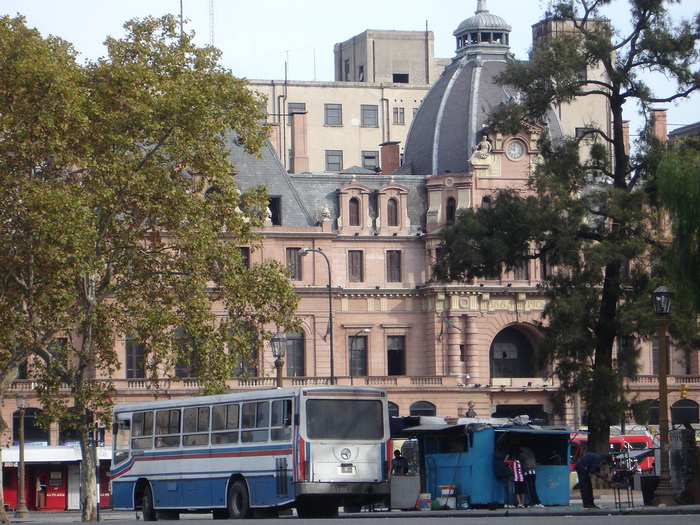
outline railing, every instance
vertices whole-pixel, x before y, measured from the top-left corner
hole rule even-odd
[[[667,383],[676,385],[685,384],[700,384],[700,375],[669,375],[667,379]],[[657,385],[659,381],[658,375],[642,375],[644,376],[639,376],[634,380],[629,381],[630,385],[641,385],[652,384]]]

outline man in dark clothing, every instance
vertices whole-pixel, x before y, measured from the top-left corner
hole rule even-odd
[[[603,455],[595,453],[587,453],[577,462],[575,468],[578,477],[579,483],[578,483],[584,508],[597,508],[594,501],[593,489],[590,476],[592,474],[607,483],[613,483],[609,473],[601,473],[600,471],[602,466],[612,464],[612,455]]]
[[[391,474],[407,474],[409,469],[409,464],[406,458],[404,458],[399,450],[394,450],[394,458],[391,463]]]

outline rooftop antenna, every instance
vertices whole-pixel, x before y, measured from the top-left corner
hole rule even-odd
[[[214,0],[210,0],[209,5],[209,20],[210,40],[210,44],[213,48],[215,45],[215,30],[214,21],[215,17],[214,12]]]
[[[184,36],[183,35],[184,18],[183,17],[183,0],[180,0],[180,37]]]

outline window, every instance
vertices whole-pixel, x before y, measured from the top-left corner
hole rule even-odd
[[[405,336],[387,336],[387,374],[390,376],[401,376],[405,375]]]
[[[308,399],[306,403],[306,432],[309,440],[377,440],[384,436],[385,428],[382,403],[378,400]]]
[[[232,443],[237,443],[239,436],[238,430],[239,428],[239,404],[231,404],[227,405],[217,405],[212,408],[212,445]]]
[[[128,379],[145,378],[144,353],[143,345],[136,342],[131,335],[127,334],[126,337],[126,361],[125,366],[126,378]]]
[[[305,374],[305,343],[303,333],[300,332],[286,333],[287,340],[286,345],[286,355],[287,377],[303,377]]]
[[[240,252],[241,260],[242,265],[246,268],[250,268],[250,248],[248,247],[241,247],[239,248]]]
[[[529,280],[529,259],[525,259],[518,264],[513,270],[514,274],[514,280]]]
[[[454,197],[449,197],[446,202],[445,213],[445,219],[447,223],[453,222],[455,220],[456,212],[456,203]]]
[[[288,441],[291,437],[292,407],[292,400],[276,400],[272,401],[271,420],[271,433],[270,437],[271,441]]]
[[[171,410],[160,410],[156,412],[156,421],[155,430],[156,440],[155,444],[156,448],[177,447],[180,445],[180,411],[176,409]]]
[[[281,197],[270,197],[268,203],[268,210],[269,218],[273,225],[281,225]]]
[[[350,250],[348,253],[348,260],[349,282],[364,282],[363,261],[363,256],[364,252],[361,250]]]
[[[366,169],[375,170],[379,167],[379,151],[362,151],[362,167]]]
[[[356,336],[352,335],[349,339],[350,368],[349,373],[350,377],[367,376],[367,336]]]
[[[183,413],[183,446],[190,446],[207,445],[209,441],[209,427],[210,411],[208,406],[206,407],[198,407],[186,408]]]
[[[359,82],[363,82],[365,81],[365,77],[364,66],[362,65],[361,64],[358,68],[358,80]]]
[[[409,412],[410,416],[435,416],[436,412],[435,404],[427,401],[419,401],[410,405]]]
[[[409,75],[407,74],[402,74],[394,73],[392,79],[393,83],[402,83],[406,84],[409,83]]]
[[[659,376],[659,340],[658,336],[654,336],[652,340],[652,375]],[[671,352],[667,350],[666,357],[666,366],[667,372],[670,372],[670,356]],[[666,337],[667,349],[670,349],[668,337]]]
[[[295,113],[302,113],[306,112],[306,103],[289,102],[287,106],[288,110],[288,125],[291,125],[292,115]]]
[[[393,124],[401,124],[399,125],[405,124],[405,112],[403,107],[394,107],[393,110]]]
[[[351,60],[347,59],[344,62],[344,80],[349,82],[350,78],[350,61]]]
[[[326,126],[342,126],[342,104],[324,104],[324,122]]]
[[[389,250],[386,255],[387,273],[387,282],[402,282],[401,256],[401,251],[397,250]]]
[[[174,336],[175,356],[175,376],[179,378],[187,378],[192,377],[191,355],[194,350],[194,344],[190,335],[189,336],[181,326],[176,331]]]
[[[392,417],[399,417],[399,407],[396,403],[390,402],[388,402],[388,408],[389,416]]]
[[[360,226],[360,204],[359,200],[355,197],[354,197],[349,200],[348,204],[349,208],[349,226]]]
[[[290,273],[290,279],[296,281],[302,280],[302,260],[299,251],[302,248],[296,247],[286,248],[286,266]]]
[[[394,198],[390,198],[387,202],[387,225],[395,227],[399,225],[398,216],[398,201]]]
[[[132,421],[132,449],[145,449],[152,448],[153,444],[153,425],[154,421],[153,412],[149,411],[147,412],[138,412],[133,414]]]
[[[534,367],[533,360],[534,351],[530,342],[524,334],[515,328],[506,328],[499,333],[494,339],[491,348],[491,376],[495,378],[501,378],[534,377],[536,372]]]
[[[362,104],[361,107],[361,126],[371,126],[375,127],[378,126],[378,105],[366,105]]]
[[[259,442],[268,440],[269,414],[269,405],[267,401],[243,403],[241,411],[241,442]]]
[[[326,150],[325,154],[326,156],[326,171],[337,172],[342,171],[343,167],[343,154],[342,150]]]

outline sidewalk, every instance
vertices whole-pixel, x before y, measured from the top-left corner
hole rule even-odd
[[[594,509],[582,509],[578,491],[571,492],[570,505],[539,508],[521,508],[509,509],[501,508],[491,511],[485,508],[457,510],[415,511],[389,511],[395,516],[399,513],[401,518],[420,518],[429,512],[431,516],[456,517],[535,516],[597,516],[618,514],[623,515],[685,515],[700,514],[700,505],[688,505],[669,507],[644,506],[641,491],[632,492],[633,505],[627,505],[626,494],[621,507],[616,507],[613,489],[595,490],[595,502],[602,508]],[[79,511],[32,511],[27,519],[17,519],[9,512],[12,523],[79,523],[81,515]],[[133,521],[137,519],[135,511],[115,511],[103,509],[99,513],[102,522]],[[369,518],[387,517],[387,511],[366,512],[344,514],[341,510],[340,517]],[[212,520],[211,514],[185,514],[182,519],[193,519]],[[290,516],[284,516],[279,519],[297,519]]]

